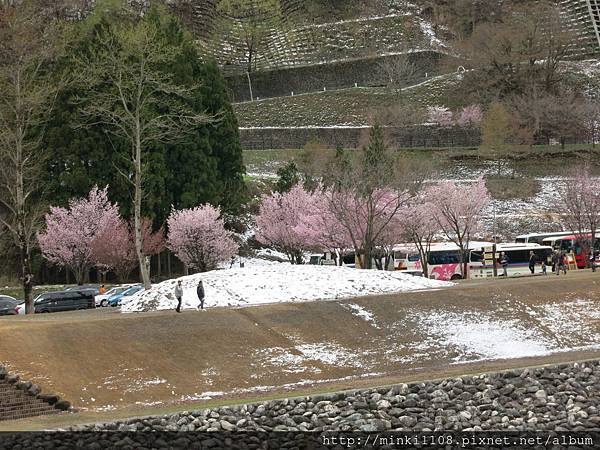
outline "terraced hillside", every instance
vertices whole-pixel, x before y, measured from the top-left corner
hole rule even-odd
[[[272,30],[263,40],[261,53],[257,53],[253,65],[253,70],[263,70],[273,68],[326,63],[376,55],[394,54],[411,49],[425,49],[443,46],[442,42],[434,34],[430,24],[412,14],[391,14],[386,16],[361,18],[345,21]],[[204,52],[216,58],[226,72],[244,72],[247,64],[246,50],[239,32],[235,31],[220,41],[209,39],[197,41]]]
[[[408,103],[421,106],[444,104],[449,102],[448,92],[459,80],[460,74],[454,73],[435,77],[416,85],[401,89],[392,89],[384,87],[363,88],[362,87],[275,98],[235,104],[235,109],[241,129],[254,128],[276,128],[287,127],[304,128],[364,126],[369,124],[369,118],[379,110],[397,105],[400,99]]]

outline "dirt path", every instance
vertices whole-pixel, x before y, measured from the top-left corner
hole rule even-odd
[[[493,370],[600,357],[600,275],[582,271],[562,277],[551,276],[516,279],[465,282],[448,289],[353,299],[263,306],[177,314],[170,311],[124,315],[109,309],[0,319],[0,362],[15,372],[72,401],[81,412],[74,416],[33,420],[39,427],[46,421],[85,421],[143,414],[265,397],[297,395],[315,391],[328,391]]]

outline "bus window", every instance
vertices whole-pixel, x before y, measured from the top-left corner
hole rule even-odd
[[[343,256],[343,263],[346,265],[355,264],[355,254],[353,253],[349,253]]]
[[[309,265],[318,265],[321,263],[322,257],[323,256],[317,255],[312,255],[310,256]]]
[[[529,251],[527,250],[508,250],[504,252],[508,258],[510,264],[527,263],[529,260]]]
[[[473,262],[479,262],[483,261],[483,253],[480,251],[471,251],[470,255],[470,261]]]
[[[420,256],[417,252],[417,254],[410,254],[408,257],[408,261],[411,262],[415,262],[420,261]],[[600,243],[600,239],[596,242]]]
[[[517,243],[527,243],[527,239],[525,238],[516,238],[515,241]]]
[[[428,260],[428,265],[453,264],[457,264],[460,262],[459,251],[437,251],[433,252],[430,252]]]
[[[535,249],[534,252],[539,262],[544,261],[549,262],[550,258],[552,254],[552,250],[550,249]]]
[[[530,238],[528,241],[528,243],[533,243],[541,245],[543,245],[543,241],[544,237],[542,236],[537,236]]]
[[[572,251],[573,249],[573,241],[571,240],[561,240],[560,243],[560,250],[567,253]]]
[[[394,257],[397,260],[405,260],[407,258],[407,254],[403,252],[395,252]]]

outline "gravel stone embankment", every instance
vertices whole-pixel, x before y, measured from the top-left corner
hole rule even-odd
[[[333,431],[357,431],[370,432],[395,430],[416,431],[459,431],[520,430],[586,431],[600,429],[600,361],[539,368],[530,368],[473,376],[466,376],[450,379],[398,385],[374,389],[343,392],[186,412],[155,417],[137,418],[109,423],[102,423],[73,427],[76,431],[100,431],[107,430],[130,431],[248,431],[271,432],[308,431],[316,432]]]

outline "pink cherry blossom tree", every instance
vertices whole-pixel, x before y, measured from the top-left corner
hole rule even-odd
[[[233,233],[225,229],[225,225],[219,209],[207,204],[195,208],[172,211],[167,221],[168,232],[167,247],[189,268],[204,272],[218,268],[219,264],[230,259],[237,254],[239,246],[233,238]]]
[[[135,237],[134,224],[128,223],[121,218],[113,227],[107,228],[94,239],[92,246],[92,251],[95,264],[99,271],[105,273],[112,270],[121,282],[125,282],[130,274],[138,265],[138,259],[135,247]],[[146,217],[142,223],[143,249],[144,256],[148,257],[159,253],[165,248],[164,227],[154,232],[152,228],[152,221]]]
[[[102,231],[92,242],[92,251],[94,262],[100,273],[104,276],[110,271],[114,271],[120,281],[124,282],[127,277],[136,266],[137,256],[135,253],[135,249],[132,243],[128,225],[126,221],[120,218],[113,226]]]
[[[432,204],[426,200],[427,194],[427,189],[424,194],[401,212],[401,223],[403,236],[415,245],[420,255],[421,266],[425,277],[429,277],[428,268],[428,263],[430,248],[436,234],[441,230],[433,214],[434,208]]]
[[[403,229],[402,216],[401,216],[403,209],[399,209],[392,217],[388,224],[383,227],[382,231],[375,242],[375,254],[376,258],[374,260],[376,268],[380,270],[387,270],[393,264],[394,256],[394,248],[402,239]]]
[[[483,119],[483,112],[481,107],[477,104],[473,104],[465,107],[457,113],[456,124],[463,127],[474,126],[480,125]]]
[[[442,126],[449,126],[454,124],[453,113],[448,108],[441,106],[432,106],[427,108],[428,122],[438,124]]]
[[[259,242],[268,245],[285,254],[291,264],[302,264],[304,252],[316,246],[319,236],[311,219],[321,211],[317,203],[319,199],[298,184],[293,187],[289,192],[283,193],[277,192],[263,196],[259,213],[255,218],[257,227],[256,238]]]
[[[461,273],[464,279],[467,275],[467,265],[468,259],[466,257],[471,239],[479,230],[481,223],[482,211],[491,200],[490,196],[482,176],[472,184],[461,184],[451,181],[442,182],[429,188],[425,194],[432,207],[432,214],[443,235],[459,247],[461,266]]]
[[[86,198],[70,200],[68,208],[51,207],[49,212],[45,217],[45,230],[38,234],[38,240],[43,256],[53,263],[67,267],[74,273],[77,284],[82,284],[87,273],[94,264],[93,243],[97,237],[104,234],[106,230],[115,229],[120,219],[117,205],[109,202],[107,193],[108,187],[101,190],[94,186]]]
[[[346,229],[340,223],[334,214],[330,211],[328,201],[323,189],[322,185],[317,185],[315,191],[310,194],[310,203],[304,210],[299,212],[299,223],[295,228],[295,230],[306,245],[306,247],[321,250],[325,250],[337,255],[337,263],[341,266],[343,262],[343,258],[349,248],[353,247],[352,240]]]
[[[570,169],[567,173],[567,181],[564,188],[560,190],[557,208],[561,213],[561,220],[567,229],[573,230],[578,240],[584,249],[584,254],[588,255],[593,250],[596,239],[596,231],[600,226],[600,179],[592,175],[589,165],[580,165]],[[588,257],[585,264],[590,263]]]
[[[399,189],[379,188],[371,190],[365,195],[364,191],[353,189],[337,189],[331,188],[324,192],[328,200],[329,212],[336,218],[337,222],[351,243],[358,256],[360,267],[371,269],[373,257],[381,253],[381,248],[397,243],[400,237],[396,220],[398,212],[410,201],[413,195],[410,189]]]

